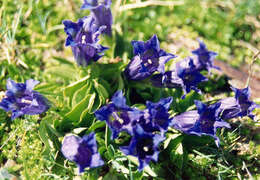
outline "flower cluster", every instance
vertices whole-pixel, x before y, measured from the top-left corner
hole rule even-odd
[[[259,108],[260,106],[256,104],[249,99],[250,98],[249,87],[242,89],[232,88],[235,93],[235,97],[229,97],[221,100],[213,104],[209,105],[204,104],[199,101],[195,101],[195,104],[198,110],[188,111],[174,117],[171,124],[174,128],[179,130],[187,134],[191,134],[200,136],[203,135],[207,135],[212,136],[215,140],[217,146],[219,146],[219,139],[216,135],[216,130],[223,127],[230,128],[230,125],[223,120],[227,120],[233,118],[248,116],[252,119],[254,119],[252,112],[255,108]]]
[[[168,111],[173,98],[169,98],[161,99],[159,102],[155,103],[147,101],[145,110],[140,110],[136,108],[132,108],[126,105],[126,99],[123,95],[122,91],[117,91],[112,98],[112,102],[96,111],[95,114],[97,118],[102,121],[106,121],[112,132],[112,138],[116,138],[120,132],[124,131],[129,133],[132,137],[129,146],[120,148],[127,155],[132,155],[137,157],[139,161],[139,170],[142,170],[152,160],[157,161],[159,152],[158,144],[164,140],[164,132],[166,132],[171,121]]]
[[[204,70],[208,71],[212,68],[218,68],[214,66],[213,65],[213,60],[217,54],[215,52],[209,51],[207,49],[205,44],[201,41],[199,41],[200,47],[192,52],[195,56],[185,58],[181,61],[177,62],[174,70],[154,75],[151,79],[151,81],[153,85],[158,87],[177,88],[181,87],[184,91],[184,95],[188,93],[192,90],[193,90],[200,93],[200,90],[197,88],[198,84],[204,81],[207,81],[207,78],[202,75],[200,71]]]
[[[88,16],[79,19],[76,23],[69,20],[63,20],[64,27],[65,25],[64,30],[68,36],[65,45],[67,46],[71,46],[72,51],[78,65],[81,66],[85,66],[89,65],[93,61],[97,61],[103,56],[103,52],[108,49],[108,48],[98,44],[99,39],[98,38],[101,33],[105,33],[111,35],[112,18],[112,14],[110,8],[111,0],[106,0],[100,4],[97,0],[85,0],[83,5],[82,5],[81,9],[87,9],[91,10],[91,14]]]
[[[23,115],[33,115],[40,114],[45,112],[50,108],[49,103],[47,99],[39,93],[38,92],[33,90],[34,86],[35,86],[40,82],[32,79],[27,80],[25,83],[17,83],[10,79],[8,79],[7,82],[6,86],[7,90],[4,97],[1,101],[0,104],[0,108],[6,111],[11,111],[12,113],[11,119],[14,119]]]

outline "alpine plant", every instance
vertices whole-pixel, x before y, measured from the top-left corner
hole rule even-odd
[[[68,36],[65,45],[71,47],[74,56],[78,65],[81,66],[86,66],[98,60],[103,56],[103,52],[109,48],[107,48],[103,46],[99,44],[98,43],[98,38],[101,33],[106,29],[106,26],[99,26],[93,17],[93,16],[90,15],[79,19],[76,23],[69,20],[65,20],[63,21],[64,27],[65,25],[64,30]]]
[[[32,115],[41,114],[45,112],[49,109],[50,105],[50,104],[46,98],[38,92],[33,90],[33,89],[39,82],[39,81],[31,79],[25,81],[27,82],[23,83],[17,83],[10,79],[8,79],[6,85],[6,87],[7,91],[6,91],[4,96],[0,103],[0,108],[7,112],[11,111],[12,113],[11,119],[13,120],[14,119],[19,117],[23,115]]]
[[[95,137],[95,133],[93,133],[93,132],[88,135],[83,136],[82,138],[75,135],[69,135],[65,136],[63,141],[62,144],[61,151],[63,154],[67,159],[76,163],[79,169],[79,173],[83,173],[85,168],[92,168],[102,166],[104,163],[99,154],[97,150],[97,145]]]
[[[124,72],[128,80],[141,80],[145,79],[149,77],[155,72],[158,71],[156,72],[164,73],[165,69],[165,63],[172,59],[176,57],[175,55],[168,53],[161,49],[160,48],[160,44],[158,39],[156,35],[153,35],[149,40],[145,42],[141,41],[132,41],[133,50],[134,56],[127,66]]]
[[[112,35],[112,28],[113,18],[110,6],[111,6],[111,0],[102,0],[104,1],[98,0],[84,0],[84,2],[82,6],[81,5],[81,9],[87,9],[91,11],[91,15],[95,20],[97,26],[100,27],[104,26],[107,28],[101,33],[104,33],[110,36]]]

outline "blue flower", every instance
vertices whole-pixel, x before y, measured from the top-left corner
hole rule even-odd
[[[212,51],[209,51],[206,46],[203,42],[203,41],[198,40],[199,42],[199,48],[191,52],[198,57],[195,58],[195,63],[196,69],[200,71],[201,70],[205,70],[210,71],[211,68],[219,69],[218,67],[214,66],[213,65],[213,61],[217,55],[218,54]]]
[[[176,63],[176,69],[172,71],[168,71],[164,73],[154,75],[150,80],[154,86],[160,87],[173,88],[182,88],[185,96],[188,93],[192,90],[193,90],[200,93],[200,90],[197,88],[198,84],[204,81],[207,81],[207,78],[202,75],[195,67],[193,59],[189,57],[185,59]]]
[[[21,116],[26,114],[29,115],[34,115],[43,113],[49,109],[49,104],[48,100],[39,93],[33,90],[34,86],[38,84],[40,82],[32,79],[27,80],[26,83],[17,83],[10,79],[9,80],[8,78],[6,87],[7,89],[5,96],[0,103],[0,108],[6,111],[11,111],[12,113],[11,119],[14,119]]]
[[[201,74],[195,67],[193,59],[190,57],[176,63],[176,73],[179,78],[181,78],[182,82],[182,85],[181,85],[184,92],[184,94],[188,93],[192,90],[193,90],[200,93],[200,90],[197,88],[198,84],[204,81],[205,81],[209,80]]]
[[[177,75],[176,71],[167,71],[163,74],[156,74],[152,76],[150,80],[154,86],[164,88],[181,88],[183,86],[183,82],[181,78],[177,76]]]
[[[260,108],[260,106],[250,100],[250,91],[248,87],[243,89],[239,89],[232,87],[231,86],[232,90],[235,92],[235,97],[231,97],[220,100],[219,103],[221,103],[220,109],[221,107],[222,111],[222,118],[226,120],[227,119],[229,119],[237,117],[242,117],[247,116],[254,120],[255,116],[252,113],[252,111],[256,108]]]
[[[125,131],[132,135],[133,135],[133,129],[134,125],[139,119],[142,115],[143,113],[137,109],[136,108],[132,108],[127,105],[126,104],[126,100],[124,96],[123,95],[122,91],[117,91],[112,98],[112,102],[109,104],[100,108],[100,109],[95,112],[95,115],[98,120],[105,121],[110,128],[112,132],[112,139],[116,138],[121,131]]]
[[[131,155],[137,157],[139,161],[139,171],[143,170],[144,167],[148,165],[151,160],[156,161],[158,161],[159,151],[160,151],[158,145],[166,138],[158,134],[154,134],[145,132],[138,124],[134,130],[134,135],[131,139],[129,146],[124,147],[120,147],[120,149],[123,153],[127,155]]]
[[[134,56],[126,68],[124,72],[127,78],[131,80],[142,80],[150,76],[156,71],[161,72],[159,73],[164,73],[165,69],[165,63],[169,61],[171,59],[176,57],[175,55],[168,53],[167,53],[161,49],[160,48],[159,40],[158,39],[156,35],[153,35],[150,40],[146,42],[140,41],[132,41]]]
[[[75,23],[69,20],[64,20],[63,23],[65,27],[64,30],[68,36],[65,45],[67,46],[71,46],[72,50],[73,53],[77,63],[80,66],[85,66],[89,65],[92,61],[96,61],[102,57],[103,55],[103,51],[107,49],[108,48],[101,46],[103,45],[98,44],[98,37],[102,31],[107,27],[104,26],[98,27],[93,17],[92,16],[89,16],[79,19],[77,23]]]
[[[98,0],[84,0],[84,2],[81,8],[82,9],[87,9],[91,10],[91,15],[93,16],[98,27],[106,26],[106,28],[103,32],[111,36],[112,32],[112,28],[113,19],[110,7],[111,3],[111,0],[104,0],[103,2],[99,3]]]
[[[207,135],[212,136],[215,140],[217,146],[219,146],[219,139],[216,135],[216,132],[217,128],[225,127],[230,129],[230,125],[226,122],[221,119],[221,114],[220,103],[216,103],[208,106],[199,101],[195,101],[196,107],[197,105],[197,110],[196,110],[185,112],[179,115],[174,117],[171,125],[176,129],[177,129],[187,134],[191,134],[199,136],[203,135]]]
[[[97,146],[94,132],[89,134],[90,135],[86,135],[81,138],[77,136],[73,135],[65,136],[65,137],[62,144],[61,150],[63,154],[67,159],[76,163],[79,168],[79,172],[82,173],[86,167],[92,168],[100,166],[102,166],[104,163],[99,154],[97,150]]]
[[[162,134],[168,130],[168,127],[171,121],[172,120],[168,117],[170,116],[168,112],[170,105],[172,102],[172,97],[168,97],[170,98],[162,98],[159,102],[155,103],[148,101],[146,103],[146,109],[144,110],[144,114],[140,119],[139,123],[146,132],[149,132],[160,131]]]

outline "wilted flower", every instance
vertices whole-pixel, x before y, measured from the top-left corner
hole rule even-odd
[[[28,114],[26,115],[31,115],[40,114],[48,110],[49,106],[48,100],[39,93],[38,92],[33,90],[34,86],[38,84],[40,82],[32,79],[26,80],[26,83],[17,83],[10,79],[8,79],[7,82],[6,86],[7,90],[5,94],[5,96],[0,103],[0,108],[6,111],[11,111],[12,113],[11,119],[14,119],[23,115]]]
[[[210,71],[211,67],[212,68],[220,69],[218,67],[214,66],[213,65],[213,61],[217,55],[218,54],[212,51],[209,51],[206,46],[203,42],[204,41],[197,40],[199,41],[199,45],[200,47],[192,52],[193,54],[197,56],[194,60],[197,71],[204,70]]]
[[[235,93],[235,97],[229,97],[221,100],[218,102],[222,104],[221,105],[220,107],[223,112],[222,113],[222,118],[226,120],[227,119],[231,119],[231,118],[247,116],[254,120],[254,116],[255,117],[252,113],[252,111],[256,108],[260,108],[260,106],[250,100],[250,91],[248,87],[243,89],[239,89],[235,88],[232,87],[232,89]]]
[[[96,0],[84,0],[84,2],[81,8],[82,9],[87,9],[91,10],[91,15],[93,16],[98,27],[105,26],[106,26],[106,28],[103,32],[111,36],[112,32],[111,28],[113,21],[113,19],[110,7],[111,5],[111,0],[102,0],[104,1]]]
[[[138,124],[134,130],[134,135],[131,139],[129,146],[119,148],[123,153],[127,155],[131,155],[137,157],[139,161],[139,170],[141,170],[146,166],[148,165],[151,160],[156,161],[158,160],[159,151],[160,151],[158,146],[165,138],[162,136],[158,134],[154,134],[145,132]]]
[[[102,166],[104,163],[99,154],[97,150],[97,146],[94,132],[89,134],[90,135],[86,135],[81,138],[77,136],[73,135],[65,136],[65,137],[62,144],[61,150],[63,154],[67,159],[76,163],[79,168],[79,172],[82,173],[86,167],[92,168],[100,166]]]
[[[132,108],[127,105],[126,104],[126,100],[124,96],[123,95],[122,91],[117,91],[112,98],[112,102],[109,104],[100,108],[100,109],[95,112],[95,115],[97,119],[102,121],[106,121],[106,122],[112,131],[112,139],[116,138],[121,131],[125,131],[132,135],[133,133],[133,124],[141,117],[142,113],[142,112],[135,108]]]
[[[77,23],[75,23],[69,20],[64,20],[63,23],[65,27],[64,30],[68,36],[66,40],[66,46],[71,46],[74,56],[78,65],[82,66],[86,66],[90,64],[92,61],[96,61],[102,57],[103,55],[103,51],[107,49],[107,48],[99,44],[98,43],[98,37],[102,31],[107,27],[103,26],[98,27],[95,21],[95,20],[92,16],[89,16],[79,19]]]
[[[140,118],[140,122],[139,122],[142,127],[146,132],[150,132],[159,131],[162,133],[163,133],[167,130],[171,120],[169,117],[170,116],[168,112],[169,107],[172,102],[172,98],[170,97],[168,98],[163,98],[159,101],[156,103],[155,103],[148,101],[146,103],[146,108],[144,111],[144,115]]]
[[[124,72],[127,78],[131,80],[142,80],[150,76],[156,71],[161,72],[159,73],[164,73],[165,69],[165,63],[169,61],[171,59],[176,57],[175,55],[168,53],[167,53],[161,49],[160,48],[159,40],[158,39],[156,35],[153,35],[150,40],[146,42],[140,41],[132,41],[134,56],[126,68]]]
[[[207,135],[212,136],[215,140],[217,146],[219,146],[219,139],[216,135],[216,132],[217,128],[225,127],[230,129],[230,125],[226,122],[221,119],[221,114],[220,103],[216,103],[208,106],[199,101],[195,101],[196,107],[197,105],[197,110],[189,111],[183,113],[179,115],[174,117],[172,122],[172,126],[177,129],[187,134],[192,134],[200,136],[203,135]]]

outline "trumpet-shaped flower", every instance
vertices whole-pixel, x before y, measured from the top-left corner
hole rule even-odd
[[[215,140],[217,146],[219,146],[219,139],[216,135],[216,132],[217,128],[225,127],[230,129],[230,125],[226,122],[221,119],[221,114],[220,103],[213,104],[208,106],[199,101],[195,101],[196,107],[197,105],[197,110],[189,111],[183,113],[179,115],[174,117],[172,122],[172,126],[177,129],[187,134],[191,134],[199,136],[203,135],[207,135],[212,136]]]
[[[38,84],[40,82],[32,79],[27,80],[26,83],[17,83],[10,79],[9,80],[8,78],[6,87],[7,89],[5,96],[0,103],[0,108],[6,111],[11,111],[12,113],[11,119],[14,119],[21,116],[26,114],[28,115],[32,115],[39,114],[43,113],[49,109],[49,104],[47,99],[39,93],[38,92],[33,90],[34,86]]]
[[[65,136],[65,137],[62,144],[61,150],[63,154],[67,159],[76,163],[79,168],[79,172],[82,173],[86,167],[92,168],[100,166],[102,166],[104,163],[99,154],[97,150],[97,146],[96,142],[95,135],[94,133],[91,133],[88,135],[83,136],[83,138],[77,137],[79,136],[71,135]]]
[[[132,108],[127,105],[126,104],[126,100],[124,96],[123,95],[122,91],[117,91],[112,98],[112,102],[109,104],[100,108],[100,109],[95,112],[95,115],[98,120],[105,121],[110,128],[112,132],[112,139],[116,138],[121,131],[125,131],[132,135],[133,135],[133,124],[135,124],[143,114],[142,112],[135,108]]]
[[[95,20],[92,16],[88,16],[77,20],[79,21],[75,23],[69,20],[64,20],[63,23],[65,27],[64,30],[68,36],[65,45],[67,46],[71,46],[72,50],[73,53],[77,63],[80,66],[85,66],[89,65],[92,61],[96,61],[100,59],[103,55],[103,50],[104,52],[107,48],[99,44],[98,43],[98,37],[101,33],[106,27],[104,26],[100,26],[100,27],[96,24]]]
[[[103,32],[111,36],[112,32],[112,26],[113,20],[112,13],[110,8],[111,2],[111,0],[97,1],[99,0],[84,0],[84,2],[81,8],[82,9],[87,9],[91,10],[91,15],[93,16],[98,27],[106,26],[106,28]]]
[[[185,94],[191,92],[189,91],[193,90],[197,92],[201,92],[200,91],[197,87],[198,84],[204,81],[207,81],[207,78],[202,75],[198,70],[196,70],[193,59],[189,57],[188,58],[176,63],[176,73],[179,78],[181,78],[182,82],[182,88]]]
[[[194,58],[195,62],[196,69],[199,71],[201,70],[205,70],[210,71],[211,68],[219,69],[219,68],[213,65],[213,61],[217,55],[218,54],[212,51],[209,51],[206,46],[203,42],[203,41],[198,40],[199,42],[199,48],[191,52],[195,55],[196,55],[196,58]]]
[[[143,130],[141,126],[137,125],[135,129],[134,130],[134,135],[131,139],[129,146],[119,148],[123,153],[127,155],[131,155],[137,157],[139,161],[139,171],[141,171],[144,167],[148,165],[151,160],[156,161],[158,160],[159,152],[160,151],[158,145],[166,138],[158,134],[156,134],[148,133]]]
[[[254,116],[255,117],[252,112],[255,108],[260,108],[260,106],[250,100],[250,91],[248,87],[243,89],[239,89],[235,88],[232,87],[232,89],[235,93],[235,97],[230,97],[223,99],[219,101],[221,104],[220,108],[222,109],[222,118],[226,120],[227,119],[231,119],[231,118],[247,116],[254,120]]]
[[[165,69],[165,63],[169,61],[171,59],[177,57],[174,55],[166,52],[160,48],[159,40],[155,34],[151,39],[146,42],[140,41],[132,41],[134,56],[126,68],[124,72],[127,78],[131,80],[142,80],[150,76],[156,71],[161,72],[159,73],[164,73]]]
[[[162,134],[167,131],[169,125],[171,121],[168,111],[171,103],[172,103],[172,98],[170,97],[168,98],[164,98],[159,101],[160,102],[155,103],[148,101],[146,103],[146,108],[144,111],[144,115],[141,117],[139,122],[143,129],[147,132],[149,132],[160,131]]]

